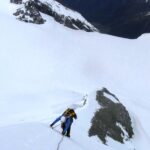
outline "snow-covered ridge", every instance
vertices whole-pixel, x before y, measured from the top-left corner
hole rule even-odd
[[[35,0],[27,0],[29,1],[25,1],[23,5],[22,5],[20,9],[19,8],[15,14],[14,12],[15,17],[16,15],[18,19],[23,21],[28,22],[39,24],[43,24],[46,20],[43,18],[41,13],[43,13],[52,17],[58,22],[70,28],[80,30],[78,29],[84,30],[89,32],[93,31],[97,31],[97,30],[94,26],[87,22],[85,18],[83,18],[80,14],[65,7],[54,0],[43,1]]]
[[[81,20],[90,26],[92,25],[80,14],[79,13],[68,8],[59,3],[55,0],[40,0],[40,1],[49,5],[53,11],[58,13],[58,14],[73,18],[76,20]]]

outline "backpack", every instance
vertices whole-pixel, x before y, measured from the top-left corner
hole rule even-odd
[[[76,114],[73,109],[68,108],[63,114],[64,117],[71,117],[76,119],[77,118]]]

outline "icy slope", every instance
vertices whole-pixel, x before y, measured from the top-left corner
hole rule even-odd
[[[129,111],[132,119],[135,132],[135,136],[132,144],[123,145],[109,139],[108,146],[103,145],[100,140],[96,137],[89,138],[87,132],[89,128],[91,119],[98,106],[94,98],[95,95],[89,96],[89,102],[85,109],[80,109],[77,111],[78,115],[78,119],[74,124],[72,130],[72,138],[81,144],[83,147],[96,150],[100,149],[107,150],[113,149],[118,150],[122,149],[127,150],[132,146],[139,150],[149,150],[150,122],[150,107],[149,96],[150,82],[149,78],[150,70],[150,66],[149,35],[145,35],[137,40],[132,41],[105,35],[101,35],[97,33],[88,33],[80,31],[74,31],[63,26],[57,23],[51,18],[45,15],[44,16],[47,20],[46,24],[40,26],[31,24],[26,24],[15,19],[12,13],[16,7],[15,5],[10,5],[8,0],[0,2],[0,17],[1,21],[0,26],[0,146],[5,150],[21,150],[25,150],[50,149],[53,143],[57,143],[61,138],[60,136],[56,137],[55,133],[52,133],[48,127],[50,122],[57,116],[62,113],[64,109],[71,105],[80,101],[85,93],[90,93],[104,86],[107,87],[120,98]],[[70,143],[73,148],[77,150],[77,145],[70,142],[66,142],[65,147]]]
[[[2,132],[1,130],[0,132],[3,136],[7,135],[9,137],[6,139],[1,139],[2,144],[1,145],[3,149],[8,150],[13,148],[13,149],[32,150],[34,149],[41,150],[43,149],[48,150],[50,149],[53,150],[57,149],[57,146],[61,137],[59,134],[53,131],[53,132],[49,129],[44,124],[38,123],[31,123],[29,124],[24,124],[12,126],[10,127],[2,128]],[[82,150],[78,144],[74,144],[74,141],[72,141],[66,138],[65,137],[62,146],[61,144],[61,149],[68,148],[63,146],[66,145],[71,146],[73,150],[80,149],[78,150]]]

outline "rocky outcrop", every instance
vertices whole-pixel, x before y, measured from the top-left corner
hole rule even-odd
[[[127,110],[124,105],[120,103],[118,98],[113,94],[110,92],[105,88],[101,89],[103,90],[97,91],[96,100],[101,107],[100,108],[95,114],[91,121],[92,125],[89,131],[89,136],[93,136],[97,135],[101,141],[105,144],[107,143],[107,137],[110,137],[119,142],[123,143],[127,140],[131,139],[133,136],[133,130],[131,122],[131,119]]]
[[[11,3],[18,4],[22,4],[22,0],[10,0]]]
[[[17,9],[17,11],[13,14],[18,17],[16,18],[22,21],[32,23],[39,24],[43,24],[46,20],[43,19],[39,11],[32,3],[32,1],[28,1],[24,3],[24,7],[19,9]]]
[[[91,32],[96,31],[96,28],[85,20],[82,16],[77,13],[72,11],[72,10],[66,8],[54,0],[53,3],[49,3],[45,2],[46,3],[41,2],[38,0],[30,0],[26,2],[25,2],[22,8],[18,9],[16,13],[14,13],[15,17],[16,15],[18,19],[23,21],[28,22],[39,24],[43,24],[45,21],[46,20],[42,18],[41,13],[43,13],[52,17],[58,22],[70,28],[78,30],[84,30],[88,32]]]
[[[149,16],[150,8],[150,0],[75,0],[71,1],[67,0],[56,0],[58,1],[65,6],[66,6],[81,13],[87,20],[102,32],[105,33],[122,37],[129,38],[133,39],[139,37],[141,34],[146,33],[150,33],[150,14]]]

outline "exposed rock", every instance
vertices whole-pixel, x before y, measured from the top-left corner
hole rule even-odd
[[[13,14],[18,17],[16,18],[20,20],[21,20],[21,21],[33,23],[38,24],[43,24],[45,21],[42,17],[38,9],[33,5],[32,6],[32,1],[28,1],[24,3],[24,7],[19,9],[17,9],[17,11]]]
[[[107,136],[113,138],[113,139],[122,143],[125,143],[123,142],[132,138],[134,133],[133,134],[133,129],[131,123],[131,119],[128,112],[123,104],[120,103],[118,98],[113,94],[110,92],[105,88],[101,89],[103,90],[97,91],[97,94],[96,99],[99,104],[101,107],[95,114],[91,122],[92,122],[92,125],[89,131],[89,136],[92,136],[97,135],[104,144],[108,143],[107,142],[106,140]],[[110,98],[111,96],[111,100]]]
[[[22,0],[10,0],[11,3],[20,4],[22,4]]]
[[[45,3],[41,2],[38,0],[30,0],[24,3],[24,7],[20,9],[18,9],[16,13],[13,14],[19,17],[18,18],[18,19],[26,22],[30,22],[38,24],[41,24],[45,22],[45,21],[42,17],[40,13],[43,13],[48,15],[52,17],[58,22],[70,28],[78,30],[80,29],[89,32],[97,31],[97,29],[92,25],[85,20],[82,16],[75,12],[66,8],[57,2],[54,1],[53,3]],[[63,14],[63,11],[66,11],[68,13]],[[62,8],[63,10],[62,12],[60,11]],[[69,15],[70,14],[72,15]]]

